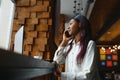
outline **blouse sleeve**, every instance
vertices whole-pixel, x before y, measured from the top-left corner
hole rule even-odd
[[[82,71],[79,72],[75,74],[76,80],[83,79],[87,79],[87,78],[89,75],[89,73],[90,75],[93,70],[95,66],[93,65],[96,64],[92,61],[94,61],[94,56],[96,52],[96,50],[95,46],[96,48],[95,43],[94,41],[90,41],[87,48],[85,57],[84,57],[82,65]]]
[[[65,59],[66,47],[63,47],[59,46],[55,53],[53,60],[54,61],[55,61],[59,64],[63,64],[65,61]]]

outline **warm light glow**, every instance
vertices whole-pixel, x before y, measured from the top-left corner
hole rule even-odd
[[[100,47],[100,58],[99,58],[101,62],[101,66],[106,67],[113,67],[118,66],[118,49],[120,49],[120,45],[115,45],[111,46],[112,45],[105,47],[104,46]]]
[[[120,49],[120,45],[119,44],[118,49]]]
[[[111,34],[111,32],[107,32],[107,34]]]
[[[103,50],[105,51],[105,48],[103,46],[102,49]]]
[[[117,47],[117,45],[114,46]]]
[[[111,47],[108,48],[111,49]]]

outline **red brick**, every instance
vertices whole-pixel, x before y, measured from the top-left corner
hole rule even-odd
[[[29,44],[33,44],[33,38],[31,37],[26,37],[28,38],[24,38],[24,45]]]
[[[46,6],[41,5],[37,6],[31,7],[31,11],[34,12],[35,12],[47,11],[47,9],[49,7]]]
[[[44,45],[48,44],[47,43],[47,38],[38,38],[36,39],[35,40],[35,44],[41,44],[42,43]]]
[[[47,36],[47,32],[38,32],[38,37],[41,38],[46,38]]]
[[[42,0],[37,0],[37,5],[43,5],[42,2]]]
[[[16,31],[15,32],[19,30],[21,26],[19,24],[13,23],[13,26],[12,31]]]
[[[52,19],[48,19],[48,25],[52,25]]]
[[[32,8],[28,7],[17,7],[17,9],[16,9],[19,13],[23,12],[28,12],[28,14],[31,10],[30,9]],[[23,14],[24,13],[22,13],[22,14]]]
[[[37,25],[36,28],[37,31],[48,31],[48,25]]]
[[[19,18],[29,18],[30,16],[30,8],[28,7],[19,7],[18,9],[17,7],[18,17]]]
[[[51,1],[44,1],[44,5],[49,6],[50,2]]]
[[[41,44],[37,45],[34,45],[33,47],[33,51],[45,51],[45,45]]]
[[[35,18],[31,19],[26,19],[26,23],[29,24],[38,24],[38,18]]]
[[[24,24],[25,22],[25,18],[18,18],[18,23],[20,24]]]
[[[29,32],[25,32],[25,37],[37,37],[37,31],[31,31]]]
[[[30,17],[31,18],[36,18],[36,12],[31,12]]]
[[[30,5],[32,6],[36,5],[36,0],[31,0]]]
[[[49,18],[50,17],[50,13],[48,12],[40,12],[42,13],[37,13],[37,17],[40,18]]]
[[[25,29],[26,33],[28,31],[34,31],[35,29],[35,25],[33,24],[28,24],[26,26],[25,24]]]
[[[30,17],[30,13],[28,12],[18,12],[18,18],[29,18]]]
[[[16,2],[16,6],[29,6],[30,3],[29,0],[17,0]]]
[[[32,45],[24,45],[25,48],[23,49],[26,51],[32,51]]]
[[[40,24],[44,24],[42,25],[48,24],[48,19],[40,19]]]

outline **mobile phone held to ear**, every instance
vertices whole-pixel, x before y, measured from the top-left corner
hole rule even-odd
[[[65,33],[66,37],[71,37],[71,36],[67,30]]]

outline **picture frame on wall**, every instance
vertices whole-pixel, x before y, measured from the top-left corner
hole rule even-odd
[[[107,68],[105,67],[109,68],[118,67],[118,61],[119,55],[117,50],[107,47],[101,47],[99,48],[99,52],[100,56],[99,54],[100,58],[99,56],[100,62],[100,64],[101,66]]]

